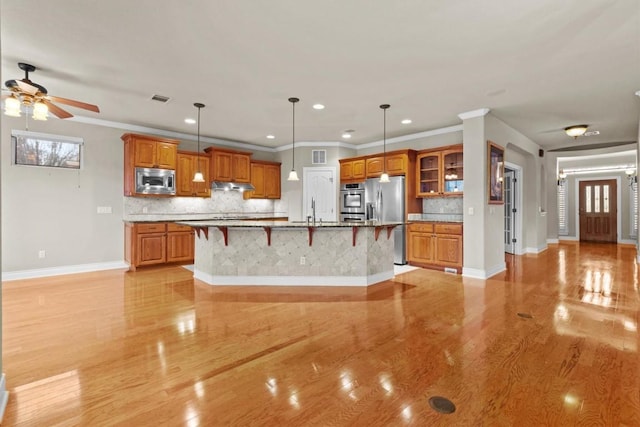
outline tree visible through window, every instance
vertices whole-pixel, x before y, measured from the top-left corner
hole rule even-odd
[[[21,132],[13,131],[12,138],[14,158],[14,164],[21,165],[53,167],[72,169],[80,169],[81,165],[81,151],[82,141],[75,138],[58,137],[51,135],[38,134],[31,132]]]

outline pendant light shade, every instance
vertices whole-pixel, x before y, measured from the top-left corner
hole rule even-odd
[[[292,103],[292,113],[293,111],[292,120],[292,168],[290,172],[288,177],[288,181],[299,181],[297,173],[295,170],[295,103],[299,102],[299,98],[292,97],[287,100]]]
[[[194,106],[198,109],[197,124],[197,146],[198,151],[197,166],[196,171],[194,175],[193,182],[197,182],[200,183],[205,182],[203,174],[200,169],[200,113],[201,109],[205,107],[205,105],[201,103],[194,103]]]
[[[388,104],[383,104],[379,106],[383,111],[383,168],[383,172],[380,178],[379,183],[389,183],[390,181],[388,173],[386,171],[386,110],[391,106]]]

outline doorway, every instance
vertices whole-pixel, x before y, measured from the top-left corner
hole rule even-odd
[[[592,180],[579,182],[579,237],[580,241],[617,243],[617,179],[607,179],[605,180]]]
[[[336,174],[336,167],[303,167],[303,211],[304,215],[303,219],[313,215],[312,200],[315,201],[315,208],[316,220],[329,221],[337,221],[337,212],[336,205],[337,201]]]

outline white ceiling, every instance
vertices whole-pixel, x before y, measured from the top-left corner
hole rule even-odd
[[[196,117],[195,101],[207,104],[201,115],[201,135],[273,147],[291,144],[291,104],[286,100],[294,95],[302,100],[296,107],[296,141],[339,141],[344,130],[355,129],[350,143],[361,144],[382,139],[382,103],[392,104],[387,113],[387,138],[460,124],[459,113],[486,107],[496,116],[547,149],[637,140],[640,98],[633,94],[640,89],[640,3],[636,0],[534,0],[524,1],[502,0],[451,1],[291,0],[216,1],[122,0],[96,1],[76,0],[0,0],[2,81],[24,77],[16,63],[27,62],[39,67],[30,79],[46,87],[50,94],[100,105],[100,114],[68,107],[69,112],[81,116],[194,134],[196,126],[183,123],[186,117]],[[574,140],[564,135],[563,127],[584,122],[601,135]],[[149,100],[155,93],[172,98],[166,105]],[[327,105],[321,112],[311,108],[314,102]],[[404,117],[414,120],[410,125],[399,124]]]

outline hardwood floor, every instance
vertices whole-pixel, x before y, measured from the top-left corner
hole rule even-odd
[[[3,283],[3,367],[11,395],[2,426],[334,426],[485,426],[640,426],[639,291],[635,248],[601,244],[554,245],[541,254],[507,258],[508,271],[486,281],[426,270],[411,271],[367,290],[340,288],[211,287],[193,279],[190,271],[179,267],[102,272]],[[439,414],[428,404],[432,396],[445,396],[457,406],[453,414]]]

